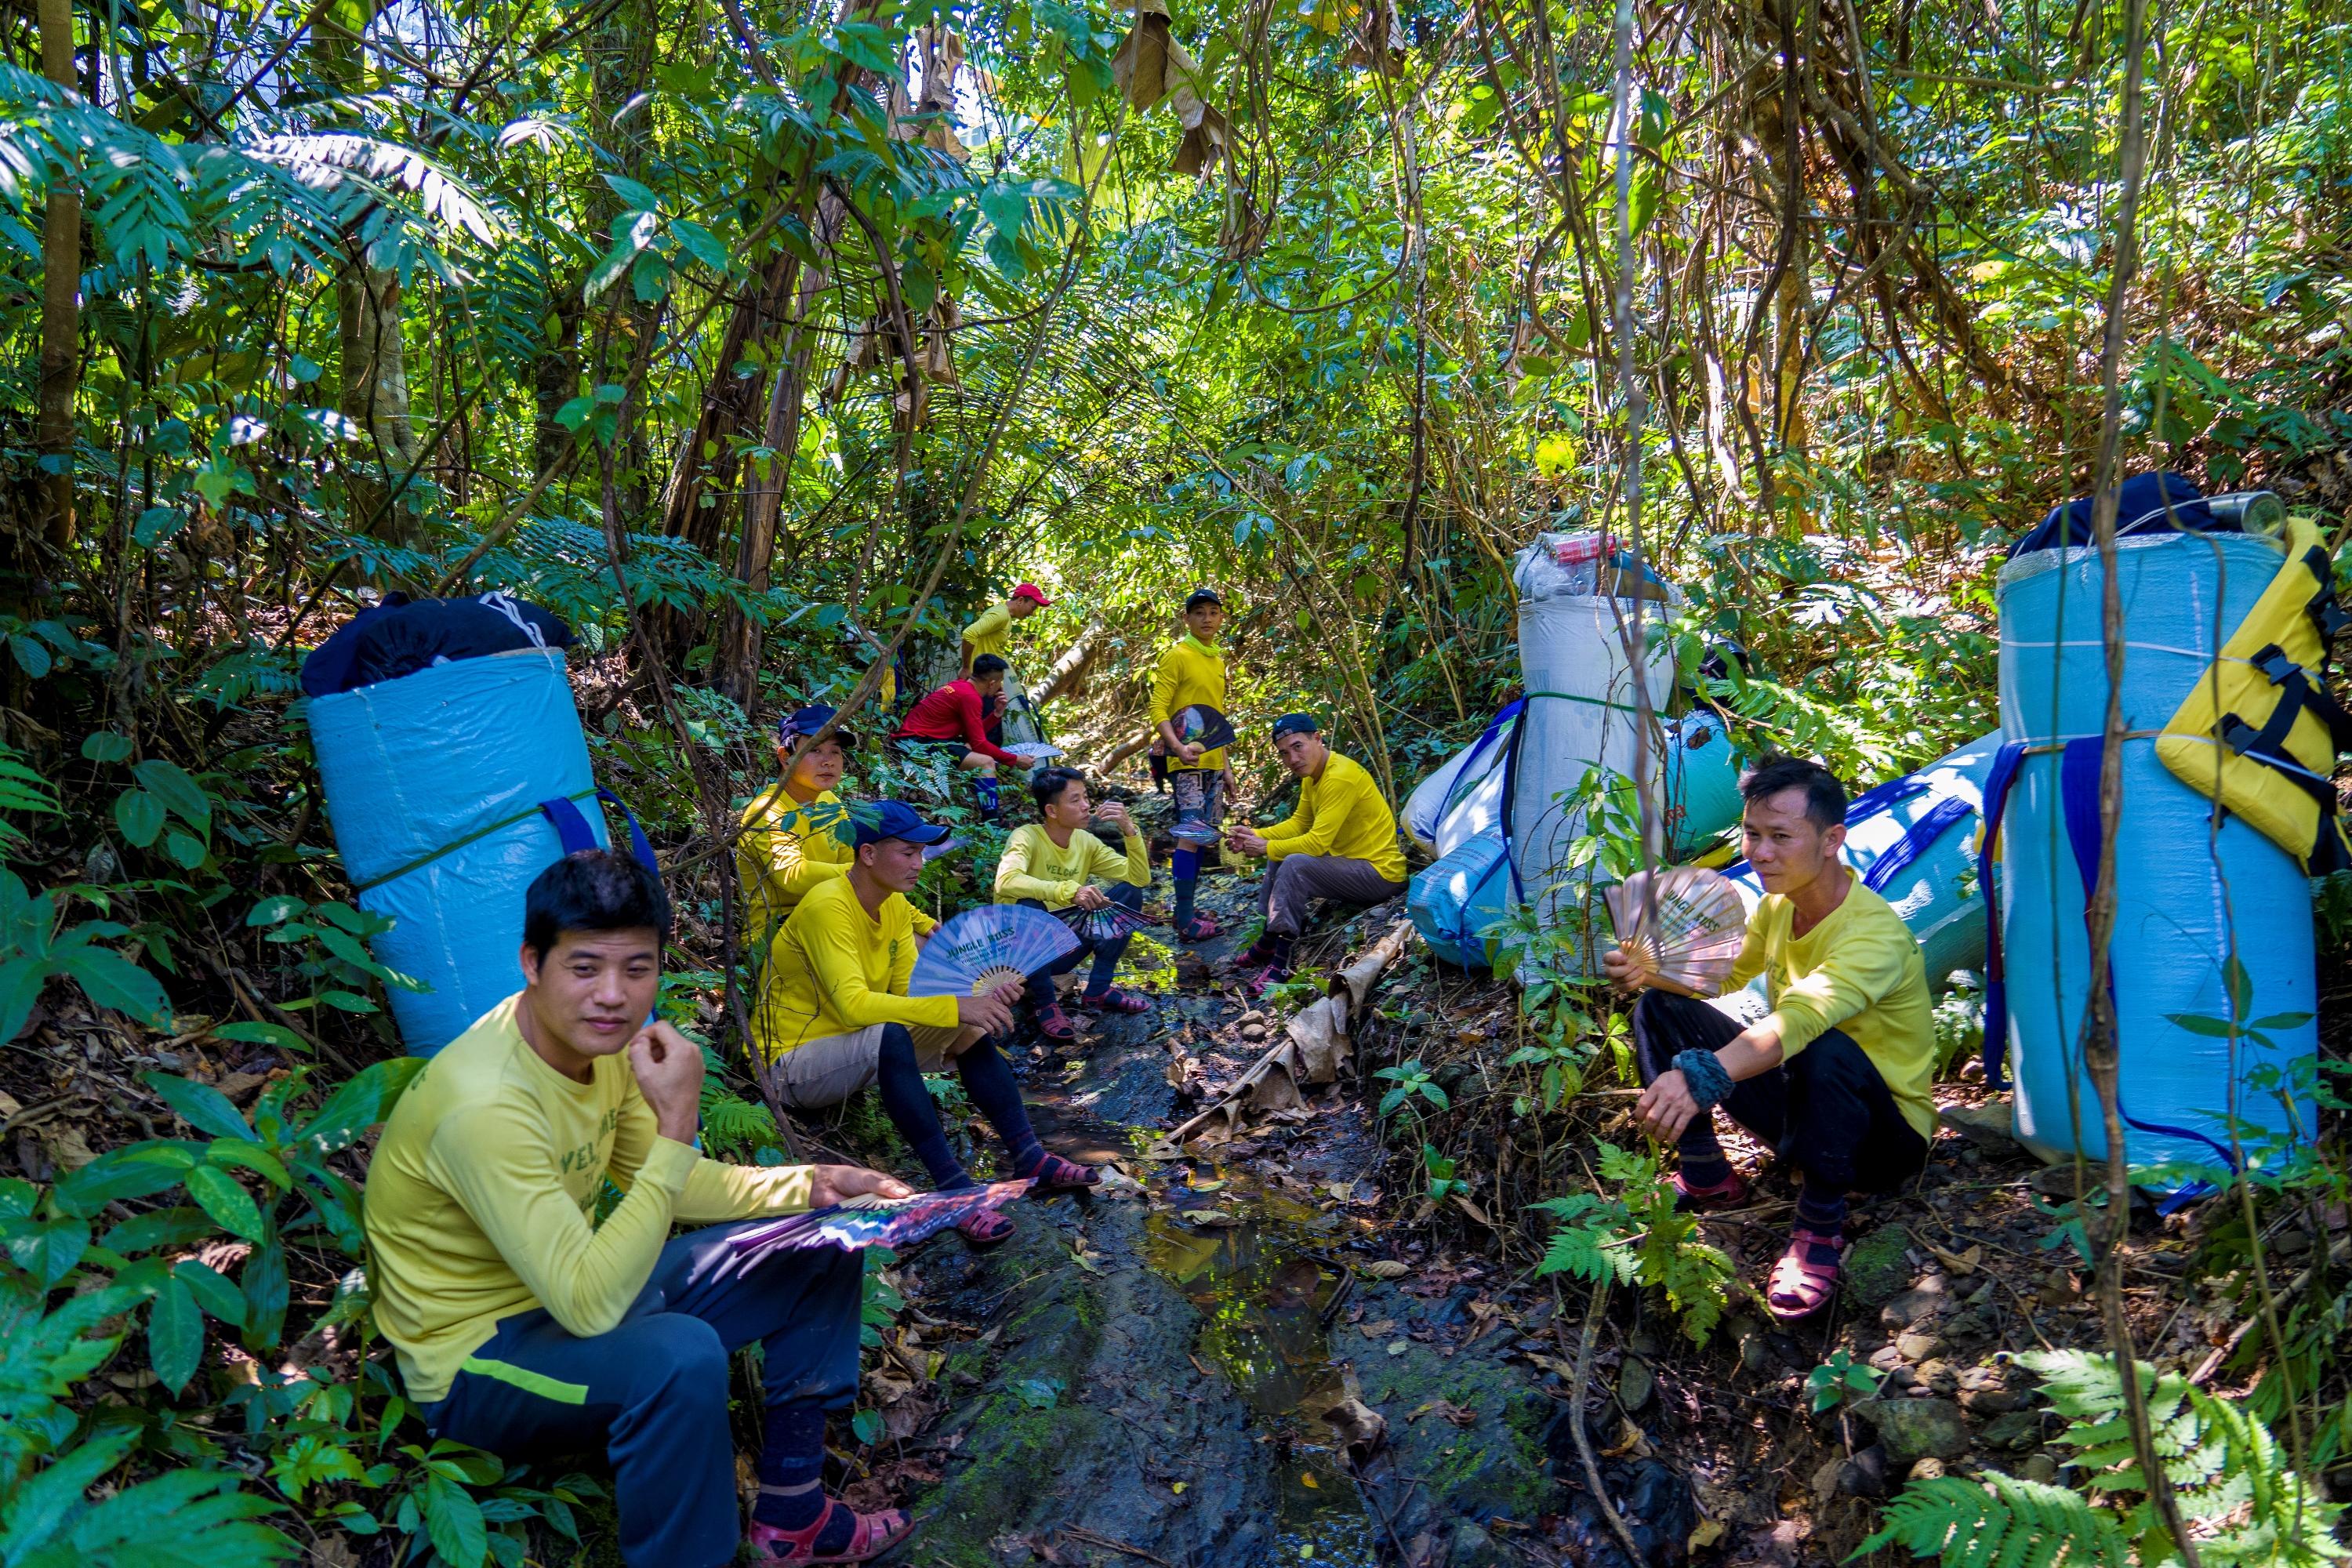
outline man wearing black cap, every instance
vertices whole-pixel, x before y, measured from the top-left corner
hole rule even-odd
[[[824,879],[804,895],[772,942],[753,1029],[762,1090],[778,1108],[817,1109],[840,1103],[870,1085],[878,1085],[886,1114],[927,1167],[937,1191],[974,1184],[950,1147],[922,1075],[953,1060],[966,1093],[1005,1142],[1013,1176],[1035,1178],[1040,1189],[1095,1184],[1096,1172],[1045,1152],[1034,1133],[1011,1070],[988,1037],[1011,1030],[1011,1004],[1024,984],[1016,978],[979,995],[908,996],[916,952],[908,893],[921,874],[924,847],[948,837],[947,826],[926,823],[905,803],[887,800],[854,809],[854,856],[845,876]],[[974,1243],[993,1243],[1011,1234],[1011,1221],[992,1210],[961,1226]]]
[[[1180,940],[1197,942],[1217,935],[1221,928],[1213,918],[1194,911],[1202,845],[1214,842],[1214,829],[1223,814],[1224,749],[1207,750],[1184,739],[1176,727],[1175,715],[1196,704],[1223,711],[1226,700],[1226,672],[1223,655],[1215,644],[1225,615],[1220,597],[1205,586],[1191,594],[1182,611],[1188,633],[1162,652],[1154,671],[1149,716],[1165,749],[1177,813],[1179,847],[1171,857],[1175,899],[1173,922]],[[1187,826],[1198,831],[1188,837]]]
[[[1328,898],[1362,905],[1381,904],[1406,890],[1406,868],[1398,846],[1395,817],[1374,779],[1360,764],[1328,749],[1312,716],[1295,712],[1277,719],[1272,731],[1284,766],[1299,781],[1298,804],[1289,818],[1260,832],[1239,826],[1228,834],[1228,844],[1244,854],[1265,856],[1272,863],[1260,889],[1265,932],[1235,961],[1253,996],[1270,983],[1289,979],[1291,952],[1313,898]]]
[[[776,752],[782,776],[758,795],[743,809],[736,848],[738,878],[747,909],[742,927],[748,950],[760,952],[808,892],[824,880],[844,877],[854,858],[848,809],[835,792],[844,774],[847,753],[860,747],[860,736],[845,727],[836,729],[820,745],[808,742],[836,713],[832,706],[815,705],[800,709],[781,721]],[[918,942],[928,936],[937,923],[919,908],[909,906]]]

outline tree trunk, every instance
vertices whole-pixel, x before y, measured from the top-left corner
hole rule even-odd
[[[74,535],[76,422],[75,408],[79,352],[79,287],[80,266],[81,205],[78,187],[62,182],[51,185],[46,206],[43,238],[43,303],[38,372],[37,447],[41,460],[40,514],[42,531],[52,547],[68,547]],[[70,0],[38,0],[38,18],[44,77],[68,91],[74,88],[74,14]]]
[[[401,330],[401,286],[394,271],[368,268],[355,243],[337,280],[341,374],[339,410],[359,426],[365,445],[352,465],[352,524],[386,542],[406,544],[414,540],[408,500],[393,493],[416,460],[418,445],[411,413]]]
[[[1041,708],[1047,702],[1066,695],[1075,697],[1083,694],[1085,679],[1097,640],[1107,628],[1101,621],[1089,622],[1068,649],[1057,659],[1034,694],[1034,703]]]
[[[580,393],[579,333],[582,308],[579,279],[575,275],[567,284],[559,280],[549,302],[549,314],[558,322],[555,339],[541,348],[534,365],[533,377],[536,407],[534,426],[535,471],[543,471],[562,457],[572,433],[557,421],[556,415]]]

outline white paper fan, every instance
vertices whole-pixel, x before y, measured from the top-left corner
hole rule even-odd
[[[1006,743],[1003,749],[1028,760],[1045,760],[1065,755],[1063,749],[1043,742],[1015,742]]]
[[[1620,948],[1635,961],[1639,978],[1696,996],[1718,994],[1745,942],[1748,919],[1736,886],[1714,870],[1696,867],[1672,867],[1652,873],[1637,872],[1604,892]]]

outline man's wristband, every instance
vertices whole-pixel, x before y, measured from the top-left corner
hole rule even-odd
[[[1672,1067],[1682,1073],[1694,1100],[1703,1109],[1714,1106],[1727,1097],[1732,1089],[1733,1080],[1715,1054],[1702,1049],[1689,1049],[1673,1058]]]

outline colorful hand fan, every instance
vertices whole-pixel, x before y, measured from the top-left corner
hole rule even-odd
[[[1082,942],[1105,942],[1129,936],[1137,931],[1161,926],[1162,922],[1157,921],[1118,904],[1115,903],[1104,909],[1086,910],[1074,904],[1054,912]]]
[[[1015,904],[984,906],[961,912],[940,925],[925,946],[910,977],[908,995],[978,995],[1006,980],[1022,981],[1047,964],[1076,951],[1080,943],[1066,924],[1042,910]]]
[[[1171,829],[1171,836],[1180,841],[1204,845],[1217,842],[1223,837],[1222,832],[1215,825],[1204,819],[1194,818],[1179,820]]]
[[[1715,996],[1729,974],[1747,937],[1747,916],[1736,886],[1713,870],[1696,867],[1673,867],[1652,873],[1637,872],[1604,892],[1620,949],[1634,959],[1639,978],[1694,995]]]
[[[908,1247],[977,1214],[1002,1208],[1034,1184],[1029,1178],[944,1193],[919,1193],[900,1200],[866,1194],[742,1230],[728,1240],[738,1264],[745,1267],[776,1252],[831,1246],[852,1251],[877,1246],[898,1248]]]
[[[1063,749],[1042,742],[1015,742],[1005,743],[1003,749],[1016,755],[1034,760],[1044,760],[1065,755]]]
[[[1207,750],[1215,750],[1231,744],[1236,737],[1233,726],[1221,711],[1209,706],[1197,704],[1181,709],[1173,716],[1176,731],[1186,742],[1199,745]]]

